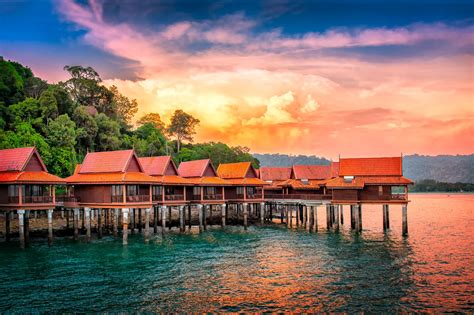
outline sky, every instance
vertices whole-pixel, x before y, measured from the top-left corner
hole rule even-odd
[[[312,154],[329,158],[367,156],[398,156],[402,154],[472,154],[474,150],[474,7],[473,1],[397,1],[351,0],[297,1],[293,0],[249,1],[167,0],[163,1],[75,0],[54,1],[0,0],[0,56],[30,66],[35,75],[54,83],[68,78],[64,65],[92,66],[99,72],[107,86],[116,85],[123,94],[139,102],[137,118],[149,112],[158,112],[166,123],[178,107],[200,119],[195,142],[221,141],[233,146],[243,145],[258,153]]]

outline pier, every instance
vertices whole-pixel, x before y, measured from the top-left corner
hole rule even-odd
[[[402,157],[343,159],[325,166],[317,165],[297,165],[287,168],[263,167],[259,170],[254,169],[250,162],[220,164],[216,171],[209,159],[183,162],[177,167],[169,156],[138,158],[133,150],[88,153],[82,164],[77,165],[73,175],[64,179],[49,174],[35,148],[0,150],[0,210],[3,215],[5,241],[10,241],[12,236],[17,236],[21,247],[27,246],[32,232],[37,233],[38,229],[47,235],[48,244],[52,246],[55,236],[71,236],[76,240],[83,239],[87,242],[108,235],[122,239],[123,244],[128,245],[128,234],[142,234],[145,242],[149,242],[152,235],[157,234],[165,235],[172,230],[183,234],[191,230],[203,232],[210,226],[240,225],[244,231],[251,225],[281,224],[287,227],[305,230],[311,233],[318,233],[322,222],[318,221],[322,211],[326,213],[326,230],[337,234],[344,224],[349,224],[354,233],[363,233],[362,211],[366,204],[380,205],[382,232],[390,231],[390,205],[401,205],[402,235],[408,235],[408,186],[412,182],[402,176]],[[55,186],[62,186],[64,193],[57,196]],[[344,218],[343,208],[350,209],[350,218]]]

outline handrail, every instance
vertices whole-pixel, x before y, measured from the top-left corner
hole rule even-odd
[[[145,202],[150,201],[150,197],[147,193],[147,195],[138,195],[126,196],[127,203],[128,202]]]
[[[178,200],[180,200],[178,201],[184,200],[184,195],[182,194],[172,194],[174,195],[165,194],[165,200],[171,201]]]
[[[206,200],[223,200],[223,195],[221,194],[204,194],[203,199]]]

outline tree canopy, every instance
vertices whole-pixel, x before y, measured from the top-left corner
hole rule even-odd
[[[44,80],[35,76],[31,69],[13,61],[6,61],[0,56],[0,149],[28,146],[36,146],[48,169],[53,174],[64,177],[71,175],[77,162],[81,163],[87,151],[101,151],[133,148],[139,156],[171,155],[176,163],[195,159],[210,158],[216,167],[221,163],[241,161],[251,161],[256,168],[260,163],[249,153],[249,149],[244,147],[230,147],[225,144],[212,142],[197,144],[191,144],[200,120],[179,109],[174,112],[167,127],[158,113],[145,113],[136,122],[137,129],[133,125],[133,119],[138,111],[138,102],[125,96],[114,86],[108,87],[102,84],[101,76],[93,68],[76,65],[63,67],[71,77],[65,81],[54,84],[50,84]],[[170,140],[167,136],[172,136],[176,140]],[[183,145],[183,141],[189,142]]]

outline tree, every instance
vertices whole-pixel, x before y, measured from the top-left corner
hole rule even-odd
[[[43,112],[41,109],[40,102],[33,98],[28,98],[23,101],[16,104],[11,105],[8,109],[10,115],[10,119],[13,127],[21,122],[27,122],[39,130],[42,130],[44,126],[43,123]]]
[[[77,127],[76,133],[78,146],[77,152],[84,156],[87,150],[88,149],[94,150],[96,137],[99,129],[96,121],[93,116],[88,113],[86,106],[78,106],[74,111],[72,119],[75,123]]]
[[[46,81],[36,77],[30,77],[25,80],[25,85],[24,89],[25,91],[25,95],[28,97],[39,98],[42,93],[48,88],[48,84]]]
[[[177,141],[177,152],[181,151],[180,150],[181,144],[184,139],[191,142],[193,141],[193,135],[196,134],[195,128],[200,122],[199,120],[179,109],[176,110],[171,118],[171,122],[167,129],[168,134],[175,137]]]
[[[68,114],[71,118],[77,106],[77,103],[73,102],[73,101],[67,90],[62,86],[58,84],[53,84],[55,85],[49,85],[48,90],[50,90],[53,94],[55,98],[57,103],[58,113],[61,114]]]
[[[77,161],[75,148],[76,142],[76,138],[75,123],[71,120],[67,114],[63,114],[48,123],[47,141],[51,149],[52,158],[48,166],[51,172],[59,176],[63,176],[64,177],[70,175],[73,171]]]
[[[24,99],[24,82],[22,77],[17,71],[12,63],[8,61],[6,61],[0,56],[0,103],[3,103],[7,106],[20,102]]]
[[[103,113],[99,113],[95,118],[97,124],[98,130],[95,143],[96,147],[99,151],[116,150],[120,148],[121,144],[121,139],[120,127],[119,123],[111,119]]]
[[[165,126],[161,119],[160,115],[157,113],[148,113],[140,118],[137,122],[138,127],[139,126],[142,126],[148,123],[150,123],[156,128],[162,130],[164,130]]]
[[[131,122],[131,120],[134,116],[138,110],[138,104],[135,98],[131,100],[126,97],[119,92],[116,86],[111,86],[109,89],[113,96],[114,107],[117,117],[127,124]]]
[[[42,117],[48,122],[49,118],[53,118],[57,117],[58,113],[58,107],[56,99],[54,95],[53,91],[52,91],[48,89],[42,93],[39,99],[40,108],[42,115]]]

